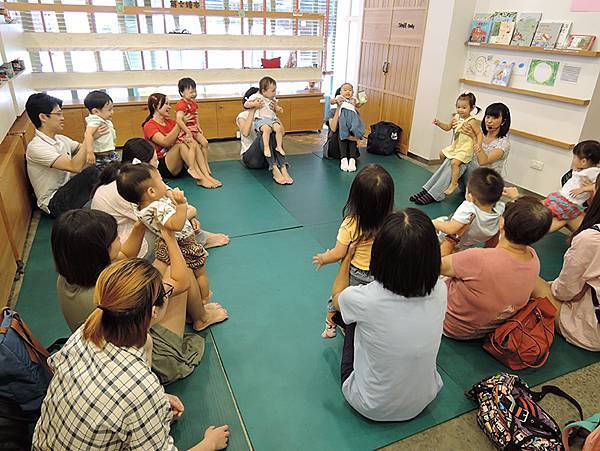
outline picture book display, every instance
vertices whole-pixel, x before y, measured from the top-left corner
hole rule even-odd
[[[550,48],[554,48],[561,30],[563,24],[560,22],[540,22],[531,44],[532,47]]]
[[[476,43],[487,43],[490,35],[492,26],[493,24],[491,16],[486,13],[481,14],[476,14],[473,19],[469,36],[469,42]]]
[[[506,12],[508,11],[500,12],[501,11],[493,13],[492,18],[492,26],[488,42],[494,44],[502,44],[506,45],[510,44],[515,25],[515,21],[517,17],[517,12]]]
[[[516,46],[530,46],[531,44],[542,16],[542,13],[532,13],[526,12],[520,14],[515,25],[515,29],[510,44]]]
[[[511,63],[505,61],[498,63],[494,70],[493,75],[490,83],[499,86],[508,86],[510,79],[515,63]]]
[[[527,81],[530,83],[548,86],[554,86],[555,84],[560,64],[561,62],[555,61],[532,59],[529,68],[527,76]]]
[[[596,39],[596,35],[583,35],[571,34],[569,37],[565,46],[565,49],[572,50],[591,50],[593,46]]]
[[[563,49],[566,45],[569,37],[571,28],[572,26],[572,22],[563,22],[562,25],[555,47],[555,48],[559,49]]]

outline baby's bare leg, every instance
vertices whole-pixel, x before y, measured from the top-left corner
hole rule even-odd
[[[451,159],[451,182],[449,186],[443,194],[449,195],[453,193],[457,189],[458,185],[458,181],[460,176],[460,165],[463,163],[457,159]]]
[[[268,125],[264,124],[260,127],[260,131],[262,132],[263,146],[263,150],[264,154],[267,158],[271,157],[271,152],[269,143],[270,139],[270,135],[272,131],[270,127]]]
[[[282,125],[279,123],[274,123],[273,126],[273,131],[275,131],[276,137],[276,146],[277,144],[276,150],[283,155],[285,155],[283,148],[283,136],[284,134]]]

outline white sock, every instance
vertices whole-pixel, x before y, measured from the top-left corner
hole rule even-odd
[[[348,170],[349,172],[353,172],[356,171],[356,161],[354,158],[350,158],[349,161],[348,166]]]
[[[348,171],[348,159],[346,158],[342,158],[341,161],[340,165],[340,169],[343,171]]]

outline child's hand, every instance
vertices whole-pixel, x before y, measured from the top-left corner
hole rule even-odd
[[[95,165],[96,163],[96,161],[95,156],[93,152],[87,152],[86,159],[86,163],[89,165]]]
[[[503,190],[503,195],[512,199],[517,199],[520,195],[520,194],[517,187],[505,187]]]
[[[282,113],[284,111],[282,107],[277,104],[276,103],[274,110],[277,113]]]
[[[178,188],[174,188],[174,189],[168,192],[168,195],[171,199],[177,205],[182,205],[187,204],[187,200],[183,191]]]
[[[194,140],[192,133],[187,133],[184,139],[184,141],[188,144],[192,144]]]
[[[326,264],[325,260],[324,259],[324,255],[330,250],[328,249],[324,252],[313,256],[312,261],[315,266],[316,266],[316,270],[319,271],[322,266]]]
[[[192,218],[190,221],[192,226],[195,233],[198,233],[200,230],[201,225],[198,219],[196,218]]]
[[[433,125],[438,126],[440,126],[441,122],[436,118],[434,118],[433,122],[432,120]]]

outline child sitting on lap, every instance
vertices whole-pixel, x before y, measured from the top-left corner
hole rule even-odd
[[[574,147],[573,152],[572,168],[573,172],[572,178],[567,181],[559,191],[549,194],[544,201],[544,205],[550,209],[553,215],[553,219],[550,232],[553,232],[565,226],[570,221],[580,216],[584,210],[584,205],[590,198],[594,190],[594,185],[600,172],[600,142],[592,140],[588,140],[581,142]]]
[[[495,171],[489,168],[477,168],[472,174],[468,181],[466,199],[457,209],[450,220],[437,219],[432,222],[441,236],[441,255],[445,256],[457,251],[486,242],[486,247],[493,247],[496,243],[500,219],[505,209],[505,204],[499,201],[502,195],[504,187],[504,182],[501,176]]]
[[[451,160],[451,183],[444,193],[448,195],[452,194],[457,188],[460,175],[460,165],[469,163],[473,159],[475,145],[481,146],[483,137],[480,127],[473,126],[472,129],[477,137],[475,142],[471,136],[463,132],[463,126],[476,120],[471,114],[475,108],[478,114],[481,109],[476,106],[476,99],[473,93],[463,93],[457,98],[456,105],[456,114],[454,115],[450,124],[443,123],[437,119],[433,119],[433,124],[446,131],[454,130],[452,145],[445,148],[440,152],[440,159],[443,160],[447,158]]]
[[[373,277],[370,272],[371,250],[374,239],[387,216],[392,212],[394,204],[394,182],[389,173],[379,165],[372,164],[363,168],[356,176],[351,186],[349,196],[343,211],[344,219],[339,229],[335,248],[313,256],[313,262],[318,270],[321,266],[340,261],[344,258],[351,243],[356,243],[356,250],[351,261],[349,280],[350,286],[365,285],[373,281]],[[326,326],[322,334],[322,338],[333,338],[336,334],[336,326],[332,317],[337,313],[330,299],[327,307]]]
[[[195,234],[200,224],[193,225],[188,218],[188,205],[183,191],[176,188],[172,190],[164,183],[160,174],[155,167],[147,163],[126,164],[120,169],[117,179],[117,190],[122,198],[137,205],[136,214],[140,221],[156,236],[155,249],[156,258],[167,265],[171,265],[166,244],[162,238],[160,232],[159,223],[168,230],[173,230],[178,243],[187,265],[193,271],[199,286],[203,304],[208,304],[210,296],[209,284],[205,264],[208,254],[204,247],[196,241]]]
[[[331,100],[332,104],[337,104],[340,109],[338,124],[339,143],[341,160],[340,165],[341,170],[347,172],[352,172],[356,171],[356,160],[354,156],[357,152],[357,142],[364,139],[365,126],[357,110],[362,105],[354,95],[353,85],[349,83],[344,83],[339,89],[340,94]]]
[[[119,155],[115,152],[116,132],[111,120],[113,115],[113,102],[110,96],[102,91],[95,90],[90,92],[84,100],[84,104],[90,113],[85,119],[86,123],[86,128],[84,138],[84,149],[90,157],[88,161],[89,164],[94,164],[101,169],[113,161],[120,161]],[[101,135],[96,138],[93,136],[97,129],[104,124],[108,127],[108,132]]]
[[[271,132],[275,132],[276,138],[276,150],[283,155],[285,155],[283,148],[283,127],[276,114],[283,112],[283,108],[280,107],[276,98],[276,91],[277,85],[275,80],[270,77],[263,77],[259,82],[259,92],[252,95],[247,99],[244,105],[245,108],[256,108],[256,110],[254,118],[254,126],[257,132],[262,132],[265,156],[269,159],[272,155],[269,146],[269,140]],[[260,107],[256,107],[256,100],[260,101]]]

